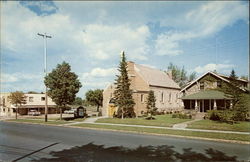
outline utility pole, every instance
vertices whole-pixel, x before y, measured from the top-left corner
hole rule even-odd
[[[44,41],[44,74],[46,78],[47,75],[47,38],[52,38],[51,36],[44,34],[42,34],[38,33],[38,35],[43,37]],[[45,121],[46,123],[48,119],[47,115],[48,117],[48,102],[47,91],[47,87],[45,84]]]

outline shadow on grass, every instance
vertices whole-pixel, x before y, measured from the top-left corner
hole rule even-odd
[[[237,161],[236,156],[229,156],[222,152],[211,148],[205,150],[205,154],[199,153],[194,151],[190,148],[183,149],[183,153],[179,153],[174,150],[174,146],[163,145],[161,146],[139,146],[138,148],[132,149],[120,146],[112,147],[105,148],[104,145],[97,145],[91,143],[81,146],[77,146],[70,149],[66,149],[61,151],[49,153],[54,157],[52,158],[44,158],[37,160],[33,160],[34,162],[53,161],[61,161],[65,162],[70,161],[92,161],[105,162],[103,161],[110,162],[122,162],[126,161],[133,162],[158,161],[162,162],[171,161],[188,161],[186,162],[195,161]]]

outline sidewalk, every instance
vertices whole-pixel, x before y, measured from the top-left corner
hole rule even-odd
[[[87,118],[86,120],[80,122],[76,122],[64,124],[61,125],[64,126],[68,126],[73,125],[80,124],[84,123],[93,124],[99,119],[104,118],[108,118],[104,116],[102,116],[100,117]]]

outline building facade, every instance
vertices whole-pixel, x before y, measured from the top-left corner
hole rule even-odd
[[[26,102],[26,103],[18,107],[18,114],[21,115],[27,115],[30,110],[36,110],[40,112],[42,113],[40,114],[44,114],[45,110],[45,94],[25,94]],[[16,107],[10,103],[8,96],[10,96],[10,93],[1,93],[0,96],[0,116],[14,116],[16,112]],[[48,113],[53,114],[51,113],[56,113],[56,105],[49,96],[48,98]]]
[[[229,84],[231,79],[227,76],[219,74],[212,72],[207,72],[205,74],[193,81],[181,90],[182,100],[184,104],[184,110],[194,110],[198,112],[206,112],[209,110],[221,110],[228,109],[232,106],[231,99],[228,97],[222,92],[217,89],[220,88],[225,84]],[[248,81],[242,79],[238,79],[239,84],[240,84],[242,89],[243,89],[247,87]]]
[[[136,64],[130,61],[128,63],[128,74],[130,81],[131,79],[131,84],[130,88],[132,89],[133,93],[133,98],[135,102],[134,110],[137,116],[143,115],[146,111],[147,100],[148,94],[150,90],[154,91],[154,94],[156,98],[156,106],[159,112],[165,111],[166,112],[180,111],[182,108],[182,102],[180,99],[180,88],[177,83],[173,82],[171,75],[157,69],[152,68],[145,66]],[[102,112],[103,116],[113,116],[113,114],[116,111],[112,105],[112,100],[114,96],[115,85],[111,84],[104,90],[103,95],[103,107]]]

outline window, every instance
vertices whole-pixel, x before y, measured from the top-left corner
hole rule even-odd
[[[178,93],[176,93],[176,103],[178,99]]]
[[[222,83],[221,80],[218,80],[217,83],[217,87],[221,88],[222,87]]]
[[[204,82],[200,82],[200,90],[204,90]]]
[[[45,97],[41,97],[41,101],[45,101]]]
[[[161,102],[164,102],[164,93],[162,91],[161,96]]]
[[[33,102],[34,97],[29,97],[29,102]]]
[[[141,102],[144,102],[144,96],[145,95],[141,94]]]
[[[171,93],[169,93],[169,102],[171,102]]]

